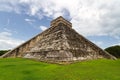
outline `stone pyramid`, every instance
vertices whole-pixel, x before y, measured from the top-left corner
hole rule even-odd
[[[101,58],[116,59],[116,58],[103,50],[93,43],[86,39],[86,38],[79,34],[73,29],[72,28],[72,24],[68,21],[64,19],[64,18],[60,16],[51,22],[51,27],[43,32],[39,34],[31,39],[22,44],[9,52],[3,55],[2,57],[18,57],[29,58],[36,59],[42,61],[74,61],[79,60],[79,61],[83,60],[96,59]]]

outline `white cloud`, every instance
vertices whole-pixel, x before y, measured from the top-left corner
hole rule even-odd
[[[18,2],[20,1],[16,0],[0,0],[0,11],[12,12],[11,11],[18,13],[21,13],[21,9],[22,10],[20,5],[22,4]]]
[[[43,31],[47,29],[47,27],[45,26],[40,26],[40,29]]]
[[[32,27],[36,29],[37,29],[39,28],[35,26],[35,24],[36,20],[34,19],[25,18],[24,20]]]
[[[34,22],[36,20],[26,18],[25,21],[30,22]]]
[[[94,43],[99,46],[103,46],[104,43],[101,41],[91,41]]]
[[[0,32],[0,50],[5,50],[14,48],[24,42],[25,41],[21,40],[15,39],[11,37],[13,35],[11,33],[7,32]]]
[[[27,18],[23,20],[25,20],[25,21],[32,25],[34,21],[35,23],[35,20],[33,19],[29,19]]]
[[[81,34],[88,36],[92,36],[96,35],[99,36],[103,35],[116,37],[120,37],[120,9],[119,11],[120,4],[120,0],[68,0],[70,1],[64,0],[1,0],[0,3],[0,11],[13,11],[17,13],[20,13],[24,11],[24,13],[29,15],[32,16],[38,17],[40,19],[44,18],[45,16],[51,18],[55,18],[62,15],[63,16],[66,18],[70,19],[73,24],[73,28]]]
[[[120,40],[119,42],[114,44],[110,45],[111,46],[119,45],[120,47]]]

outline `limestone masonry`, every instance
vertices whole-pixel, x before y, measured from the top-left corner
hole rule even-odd
[[[51,22],[51,27],[43,32],[41,33],[29,40],[12,50],[8,52],[2,56],[3,58],[8,57],[18,57],[29,58],[36,59],[42,61],[51,61],[55,62],[66,61],[74,61],[79,60],[77,61],[93,59],[103,58],[112,59],[116,59],[116,58],[103,50],[97,46],[93,43],[86,39],[86,38],[79,34],[73,29],[72,28],[72,23],[71,23],[60,16]]]

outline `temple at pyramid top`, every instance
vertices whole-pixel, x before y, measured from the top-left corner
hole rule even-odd
[[[55,27],[56,26],[60,23],[61,23],[68,26],[68,27],[72,28],[72,23],[65,19],[61,16],[57,18],[52,21],[51,22],[51,27]]]

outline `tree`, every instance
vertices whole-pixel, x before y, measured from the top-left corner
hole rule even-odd
[[[0,50],[0,56],[4,54],[9,51],[11,50]]]
[[[115,45],[117,46],[112,46],[105,49],[105,51],[109,52],[109,53],[117,58],[120,58],[120,45]]]

